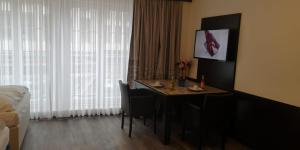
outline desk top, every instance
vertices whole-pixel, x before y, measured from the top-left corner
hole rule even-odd
[[[194,95],[209,94],[216,93],[214,94],[221,93],[225,93],[229,91],[227,91],[213,87],[206,85],[203,91],[192,91],[188,89],[188,87],[192,87],[194,85],[199,85],[199,83],[193,81],[187,80],[186,79],[186,83],[184,87],[178,86],[177,83],[176,83],[174,88],[172,90],[171,85],[172,81],[170,80],[135,80],[135,82],[139,83],[151,89],[160,93],[168,96],[185,95]],[[158,81],[164,85],[163,87],[157,87],[151,86],[157,81]]]

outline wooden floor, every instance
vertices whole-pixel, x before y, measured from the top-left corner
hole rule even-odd
[[[83,118],[69,119],[45,121],[31,121],[31,122],[23,143],[22,150],[185,150],[196,149],[193,145],[183,141],[176,136],[172,137],[172,141],[171,144],[166,146],[162,144],[158,137],[153,133],[151,128],[143,125],[142,121],[134,120],[132,139],[128,137],[128,120],[126,120],[124,130],[121,130],[120,125],[120,117],[114,117],[110,116],[108,117],[95,117]],[[245,147],[234,142],[230,142],[226,145],[226,149],[233,150],[248,150]]]

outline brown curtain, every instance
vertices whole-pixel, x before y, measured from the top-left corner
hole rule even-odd
[[[175,1],[171,0],[134,0],[133,24],[131,44],[130,51],[128,73],[128,82],[137,79],[166,79],[172,76],[176,76],[176,64],[179,59],[180,43],[181,29],[182,7],[182,2]]]

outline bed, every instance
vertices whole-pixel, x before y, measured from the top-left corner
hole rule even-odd
[[[0,150],[5,150],[7,148],[9,141],[9,128],[5,126],[6,127],[1,128],[0,131]]]
[[[0,113],[0,120],[3,120],[5,123],[7,127],[8,125],[10,135],[9,138],[10,149],[13,150],[19,150],[21,146],[26,133],[27,128],[29,124],[30,116],[30,95],[27,88],[18,86],[18,88],[24,88],[24,91],[16,97],[12,96],[9,101],[13,107],[13,111],[9,111],[3,112]],[[3,91],[2,87],[0,87],[0,96],[7,96]]]

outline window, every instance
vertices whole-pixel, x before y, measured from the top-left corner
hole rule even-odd
[[[55,1],[51,0],[34,0],[28,1],[0,0],[0,19],[5,21],[0,22],[0,84],[19,84],[29,87],[31,94],[31,117],[36,118],[53,117],[51,116],[64,117],[72,115],[109,114],[118,113],[120,108],[120,96],[118,84],[118,80],[126,80],[129,49],[131,35],[132,13],[132,0],[117,0],[113,1],[101,0],[59,0]]]

